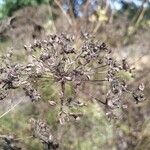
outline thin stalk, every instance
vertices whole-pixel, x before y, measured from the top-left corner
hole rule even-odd
[[[8,110],[0,116],[0,119],[5,116],[11,111],[15,109],[23,100],[22,98],[21,100]]]
[[[60,106],[61,113],[63,110],[64,103],[65,97],[65,81],[61,81],[60,85],[61,83],[61,99],[60,97],[61,103],[61,108]]]

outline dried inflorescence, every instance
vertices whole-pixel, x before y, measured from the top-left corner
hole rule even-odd
[[[90,94],[90,99],[95,99],[99,103],[104,105],[107,111],[107,115],[111,118],[114,116],[117,117],[114,111],[118,108],[127,108],[124,104],[124,93],[131,94],[137,103],[145,99],[143,92],[144,89],[142,84],[135,90],[129,90],[128,86],[125,80],[119,77],[119,72],[127,72],[131,74],[132,70],[126,60],[124,58],[121,62],[117,62],[114,58],[111,57],[112,50],[104,43],[102,43],[91,36],[83,36],[83,33],[80,41],[77,45],[75,36],[70,35],[62,33],[61,34],[48,35],[45,39],[40,40],[36,40],[33,44],[24,46],[25,50],[27,54],[27,63],[21,64],[23,65],[11,63],[12,52],[6,55],[0,67],[0,81],[1,89],[8,91],[20,87],[24,90],[26,95],[30,98],[32,102],[38,100],[42,98],[38,92],[37,87],[33,86],[36,81],[41,78],[45,78],[54,79],[60,86],[60,107],[59,120],[61,124],[65,123],[65,122],[70,120],[70,116],[76,119],[82,116],[82,114],[78,113],[77,114],[73,113],[69,110],[72,101],[77,101],[78,88],[83,86],[85,83],[102,82],[106,83],[105,97],[104,99],[100,99]],[[70,103],[70,101],[65,94],[66,88],[66,84],[72,85],[74,90],[74,95]],[[102,72],[106,73],[100,79],[96,79],[95,75]],[[4,99],[6,95],[0,92],[0,100]],[[46,137],[45,142],[48,143],[49,137]],[[50,105],[56,104],[55,102],[51,103]],[[46,130],[45,125],[42,124],[45,130]],[[79,106],[86,106],[86,104]],[[35,123],[39,125],[39,122]],[[66,106],[68,109],[65,109]],[[80,105],[76,105],[77,107]]]
[[[12,135],[0,135],[0,139],[2,139],[2,143],[0,143],[0,148],[2,148],[4,150],[21,150],[22,149],[19,145],[19,140],[14,137],[16,136]]]
[[[37,138],[42,141],[42,142],[44,146],[44,150],[54,150],[58,149],[59,145],[57,141],[52,134],[49,127],[46,123],[41,120],[36,120],[32,118],[30,120],[31,128],[33,135],[33,137]]]
[[[28,85],[24,87],[23,88],[24,92],[25,91],[26,96],[28,96],[31,100],[32,102],[37,101],[41,98],[39,92],[38,94],[37,90],[32,87],[30,86],[32,85]]]
[[[36,40],[33,44],[24,46],[27,53],[28,59],[28,63],[20,65],[21,64],[11,64],[12,51],[8,53],[5,57],[0,69],[1,75],[0,83],[5,90],[17,88],[18,87],[24,85],[23,88],[25,91],[26,95],[30,97],[32,101],[40,99],[40,97],[36,90],[31,86],[35,79],[40,78],[53,78],[60,83],[61,91],[61,112],[64,102],[65,94],[65,86],[68,82],[72,82],[74,87],[75,93],[77,88],[82,85],[86,82],[95,80],[94,77],[95,73],[104,70],[106,71],[105,78],[99,81],[109,82],[109,90],[107,95],[112,95],[110,99],[114,98],[115,96],[118,102],[123,92],[127,92],[127,86],[126,82],[118,77],[118,72],[123,71],[131,73],[132,71],[126,59],[123,59],[121,63],[119,63],[111,57],[111,49],[107,45],[96,40],[90,36],[82,36],[83,42],[77,48],[75,36],[70,35],[62,33],[47,36],[44,40]],[[140,90],[135,90],[137,91],[131,92],[135,100],[140,102],[139,98],[144,100],[144,97]],[[35,56],[34,54],[37,50],[39,54],[40,52],[39,56]],[[108,105],[108,96],[106,96],[106,100],[105,104]],[[4,97],[2,94],[1,99]]]
[[[133,98],[135,99],[136,103],[138,103],[145,100],[145,97],[143,92],[144,90],[144,85],[142,82],[138,87],[138,88],[133,91],[132,94]]]

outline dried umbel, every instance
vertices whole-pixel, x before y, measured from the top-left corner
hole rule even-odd
[[[124,59],[120,62],[118,62],[113,58],[111,56],[112,51],[106,44],[96,40],[93,36],[82,36],[80,43],[75,42],[78,40],[74,36],[63,33],[59,34],[50,35],[40,40],[36,40],[33,44],[24,46],[27,56],[28,62],[21,64],[11,62],[11,57],[13,57],[13,53],[10,55],[5,55],[8,57],[2,57],[2,63],[0,67],[0,88],[9,93],[10,89],[22,88],[25,92],[26,96],[30,97],[31,101],[36,101],[42,99],[37,88],[36,81],[42,78],[52,79],[60,85],[60,89],[59,93],[60,97],[60,103],[53,101],[49,100],[49,105],[56,105],[56,104],[60,106],[60,111],[58,117],[60,124],[63,124],[73,118],[76,120],[84,115],[81,113],[75,113],[71,112],[71,108],[72,104],[76,107],[82,107],[86,106],[86,102],[79,102],[78,97],[78,93],[83,86],[87,83],[93,84],[96,86],[101,86],[98,84],[96,85],[95,83],[101,83],[106,86],[105,91],[103,91],[104,95],[101,99],[97,97],[92,94],[86,95],[86,97],[95,100],[106,108],[107,114],[110,118],[117,117],[114,111],[118,108],[126,108],[124,104],[124,96],[126,92],[128,96],[130,93],[137,103],[145,99],[144,97],[143,90],[144,89],[142,85],[135,90],[130,90],[125,80],[119,77],[119,72],[127,72],[131,74],[132,70],[126,60]],[[46,127],[43,123],[39,122],[35,122],[35,130],[45,133],[39,133],[35,137],[41,136],[42,140],[46,143],[51,143],[51,139]],[[72,85],[74,91],[71,99],[70,100],[66,94],[66,84]],[[7,97],[1,91],[0,96],[1,100]],[[102,72],[103,76],[99,76]],[[95,77],[98,76],[98,79]]]
[[[28,96],[31,100],[32,102],[37,101],[41,98],[39,94],[36,89],[35,89],[30,85],[28,85],[22,88],[24,89],[26,96]]]
[[[0,142],[0,148],[2,148],[4,150],[21,150],[22,149],[19,145],[19,140],[16,139],[14,135],[0,135],[0,141],[1,141],[2,138],[2,143]]]
[[[58,149],[59,145],[57,141],[52,134],[49,127],[46,123],[41,120],[36,120],[32,118],[30,119],[31,129],[34,137],[35,137],[42,141],[42,142],[44,146],[44,150],[54,150]]]
[[[25,91],[26,95],[30,97],[32,101],[37,100],[41,98],[36,89],[31,86],[39,78],[53,78],[56,82],[60,83],[61,91],[61,111],[63,111],[63,107],[65,99],[65,85],[71,83],[72,83],[76,94],[78,87],[81,86],[87,82],[93,82],[95,79],[95,73],[99,72],[103,70],[106,72],[104,78],[97,82],[109,82],[109,88],[107,93],[112,96],[108,99],[113,99],[113,97],[119,101],[123,93],[128,91],[126,82],[118,77],[118,72],[122,71],[131,73],[132,70],[126,60],[124,59],[119,63],[111,57],[111,49],[104,43],[98,41],[90,36],[84,37],[82,32],[82,36],[83,42],[76,48],[76,40],[74,36],[63,33],[48,36],[44,39],[40,40],[36,40],[33,44],[24,46],[25,50],[26,50],[29,62],[25,64],[12,64],[11,59],[13,55],[12,51],[7,54],[4,58],[1,67],[1,76],[0,80],[1,88],[6,90],[13,89],[18,87],[22,87]],[[133,91],[133,96],[136,101],[140,101],[139,98],[143,97],[142,92],[139,93],[140,90],[136,90],[137,92]],[[38,50],[39,56],[35,56],[36,51]],[[106,102],[102,102],[107,105],[108,98],[106,98]],[[1,99],[5,98],[5,96],[1,94]]]
[[[82,102],[82,96],[79,100],[80,93],[81,91],[83,95],[82,88],[86,83],[91,84],[97,86],[105,85],[105,91],[99,93],[99,98],[95,93],[94,95],[94,90],[90,92],[87,92],[86,97],[87,99],[96,100],[98,103],[103,105],[106,111],[106,115],[110,118],[120,118],[120,114],[115,113],[118,108],[122,110],[128,107],[125,102],[125,95],[129,95],[128,96],[130,100],[131,95],[137,104],[145,99],[143,91],[145,86],[141,84],[134,90],[130,90],[127,83],[125,79],[119,77],[119,72],[127,72],[131,75],[132,70],[126,60],[124,58],[120,63],[110,56],[112,51],[105,43],[97,41],[96,39],[89,34],[82,34],[81,40],[78,44],[78,39],[75,38],[75,36],[62,33],[58,34],[50,35],[41,40],[36,40],[33,44],[24,46],[27,56],[27,61],[21,64],[13,62],[11,58],[15,55],[13,50],[9,51],[6,55],[1,57],[0,74],[0,100],[6,99],[9,94],[10,90],[21,89],[24,91],[26,96],[30,98],[33,103],[41,99],[42,99],[38,86],[37,81],[42,79],[51,80],[53,79],[60,87],[59,95],[60,97],[60,103],[50,99],[48,102],[51,107],[59,105],[60,109],[58,116],[58,122],[62,125],[67,122],[72,120],[77,121],[81,119],[84,114],[81,112],[71,112],[72,108],[80,108],[86,106],[86,101]],[[54,137],[51,131],[49,126],[44,122],[40,120],[31,119],[30,122],[34,137],[39,139],[42,141],[45,150],[53,149],[57,149],[59,145],[57,141]],[[14,138],[8,137],[4,137],[4,141],[6,149],[17,149],[14,144],[15,141]],[[72,85],[73,92],[71,96],[66,95],[66,85]]]
[[[133,91],[132,94],[133,98],[135,99],[136,103],[138,103],[145,100],[145,97],[143,92],[144,90],[144,85],[142,82],[138,87],[138,88]]]

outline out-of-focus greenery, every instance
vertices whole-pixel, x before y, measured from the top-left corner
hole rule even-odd
[[[13,12],[17,10],[26,6],[34,6],[42,4],[46,4],[50,1],[48,0],[4,0],[1,6],[0,7],[0,19],[1,19],[7,16],[11,16]],[[53,0],[50,0],[51,3]]]
[[[148,3],[148,0],[143,0],[139,1],[140,5],[136,4],[136,2],[134,2],[130,1],[132,2],[121,1],[122,7],[123,8],[118,11],[118,14],[122,14],[126,13],[126,14],[128,17],[128,19],[134,22],[134,21],[137,22],[140,17],[142,17],[142,21],[141,23],[145,22],[147,23],[150,19],[150,3]]]

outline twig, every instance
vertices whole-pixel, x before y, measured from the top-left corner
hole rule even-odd
[[[65,82],[63,81],[61,81],[61,99],[60,97],[61,101],[61,108],[60,109],[62,113],[63,110],[64,101],[65,95]]]
[[[16,107],[24,100],[22,99],[12,107],[7,111],[0,116],[0,119],[6,115]]]
[[[73,25],[73,24],[70,18],[66,13],[60,4],[57,0],[54,0],[55,4],[56,3],[63,13],[71,26]]]
[[[56,32],[56,27],[54,21],[52,10],[51,5],[50,7],[50,11],[52,19],[53,26],[54,28],[54,32]]]

